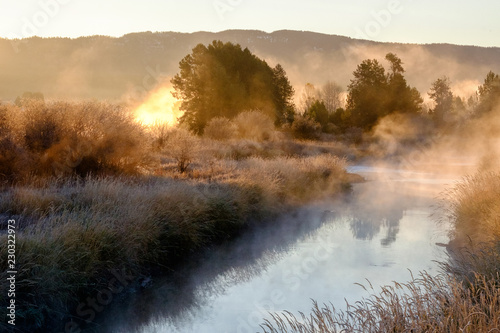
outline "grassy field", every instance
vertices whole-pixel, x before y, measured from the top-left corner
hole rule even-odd
[[[0,105],[0,178],[1,244],[7,244],[7,220],[16,220],[16,279],[17,327],[39,332],[68,330],[64,323],[83,322],[76,311],[89,295],[95,295],[109,288],[108,284],[117,270],[133,277],[129,287],[135,288],[155,274],[167,274],[198,252],[231,239],[256,223],[270,223],[280,214],[312,201],[338,195],[349,189],[349,183],[360,179],[346,173],[342,147],[320,142],[294,141],[285,133],[276,131],[270,119],[254,111],[232,121],[222,119],[226,126],[213,125],[203,137],[195,136],[184,130],[163,125],[142,126],[120,106],[97,102],[87,103],[54,102],[50,103],[30,103],[21,108],[11,105]],[[2,246],[0,253],[0,288],[7,290],[7,248]],[[5,316],[6,294],[1,294],[0,301],[2,308],[1,315]],[[83,316],[90,321],[94,318]]]

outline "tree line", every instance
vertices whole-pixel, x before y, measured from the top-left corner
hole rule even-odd
[[[205,126],[212,118],[219,117],[233,118],[243,111],[252,110],[259,110],[274,119],[276,126],[289,126],[308,139],[308,132],[344,133],[354,128],[367,132],[373,129],[383,117],[393,114],[402,114],[426,117],[438,127],[469,117],[476,117],[492,111],[500,101],[500,79],[497,73],[489,72],[477,93],[466,101],[452,93],[450,80],[446,77],[439,78],[432,83],[428,95],[434,102],[432,108],[424,109],[421,93],[406,81],[403,62],[395,53],[388,53],[385,58],[389,66],[387,70],[377,59],[367,59],[358,65],[348,86],[346,102],[344,104],[341,97],[343,90],[336,82],[327,82],[321,89],[317,89],[311,84],[307,84],[302,95],[301,105],[297,106],[293,103],[294,91],[283,67],[278,63],[273,69],[267,63],[239,45],[228,42],[215,41],[207,46],[199,44],[180,63],[180,71],[171,81],[175,89],[174,96],[182,100],[181,110],[185,112],[179,121],[197,134],[203,133]]]

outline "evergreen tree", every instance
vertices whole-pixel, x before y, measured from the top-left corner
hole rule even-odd
[[[280,125],[287,123],[291,124],[294,119],[295,110],[295,106],[293,102],[294,90],[290,83],[285,71],[281,65],[277,64],[273,69],[273,86],[275,90],[273,94],[276,111],[276,119],[275,124]]]
[[[379,120],[387,115],[394,113],[418,113],[421,109],[421,105],[423,101],[417,89],[409,86],[406,81],[403,74],[405,72],[401,59],[392,53],[387,53],[386,58],[390,64],[390,71],[386,74],[383,66],[376,60],[365,60],[359,65],[354,73],[354,77],[348,87],[348,91],[347,106],[345,114],[349,119],[350,125],[355,127],[359,127],[365,130],[370,130]]]
[[[479,102],[476,110],[476,114],[479,115],[493,111],[494,107],[500,104],[500,79],[499,75],[494,73],[491,70],[487,75],[485,79],[483,84],[478,88]]]
[[[450,86],[450,80],[446,77],[442,77],[433,82],[430,92],[428,93],[430,98],[435,101],[435,106],[430,112],[434,121],[438,125],[443,125],[446,121],[448,115],[452,112],[453,108],[453,95]]]
[[[386,59],[391,63],[391,70],[387,76],[388,84],[388,103],[387,108],[389,113],[410,113],[415,114],[421,111],[421,107],[423,100],[420,94],[416,88],[413,88],[408,85],[406,80],[403,75],[405,71],[403,67],[401,59],[391,52],[386,55]]]
[[[307,111],[304,115],[308,117],[321,125],[322,128],[325,129],[328,123],[329,119],[329,115],[327,109],[323,101],[316,100]]]
[[[380,65],[378,61],[369,59],[363,61],[357,68],[357,70],[353,73],[354,77],[348,87],[347,109],[350,120],[350,125],[367,130],[371,129],[376,123],[378,119],[386,115],[387,111],[385,107],[388,86],[384,68]]]

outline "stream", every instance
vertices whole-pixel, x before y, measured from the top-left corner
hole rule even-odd
[[[406,282],[421,271],[438,274],[439,266],[436,261],[446,260],[445,248],[438,244],[447,244],[449,227],[445,222],[437,223],[438,198],[445,189],[459,180],[467,165],[453,164],[454,172],[434,172],[366,166],[351,166],[348,171],[364,176],[367,181],[353,186],[352,194],[348,197],[310,205],[241,237],[236,241],[213,251],[168,279],[153,281],[153,285],[121,304],[114,304],[102,327],[104,332],[177,333],[246,333],[262,331],[259,326],[265,318],[270,318],[269,312],[288,310],[295,314],[300,311],[309,314],[313,300],[334,305],[338,309],[345,309],[346,301],[351,303],[369,296],[370,282],[374,292],[393,281]],[[367,292],[355,282],[368,287]]]

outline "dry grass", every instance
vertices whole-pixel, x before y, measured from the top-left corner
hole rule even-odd
[[[321,197],[340,194],[346,177],[343,160],[330,156],[298,159],[284,159],[269,160],[253,158],[242,161],[220,161],[220,174],[209,182],[202,179],[193,180],[189,174],[177,179],[161,177],[92,178],[52,181],[48,179],[39,182],[36,187],[25,185],[13,186],[0,193],[0,210],[5,218],[15,217],[18,222],[17,247],[19,317],[36,321],[27,323],[29,327],[46,327],[47,321],[64,322],[66,316],[76,308],[77,302],[105,287],[112,269],[125,267],[133,275],[139,277],[147,275],[152,271],[168,272],[191,254],[210,246],[233,238],[252,223],[268,220],[296,206]],[[0,288],[6,287],[7,248],[1,248],[0,253]],[[1,234],[0,241],[6,243],[6,234]],[[4,301],[5,295],[0,295],[0,302]]]
[[[323,197],[327,194],[335,195],[341,192],[343,187],[348,182],[346,177],[345,168],[346,164],[344,160],[331,155],[318,155],[320,156],[297,158],[278,158],[269,160],[260,158],[252,158],[242,161],[237,182],[248,182],[252,179],[263,187],[269,184],[275,191],[277,197],[287,198],[289,203],[294,204],[298,204]]]
[[[473,288],[467,288],[461,282],[443,275],[435,277],[423,272],[418,278],[414,278],[411,282],[403,284],[395,282],[392,286],[385,286],[377,293],[370,287],[371,296],[353,304],[348,304],[346,311],[338,311],[331,305],[320,306],[315,302],[310,316],[302,313],[298,317],[289,312],[274,314],[271,320],[266,320],[261,327],[265,333],[280,333],[285,332],[308,333],[359,332],[361,333],[396,332],[447,332],[451,333],[474,332],[497,332],[500,327],[500,290],[497,285],[481,276],[477,277],[477,286]]]
[[[209,245],[233,238],[248,225],[274,217],[294,204],[303,203],[316,197],[308,197],[299,189],[312,186],[314,181],[325,182],[323,195],[339,194],[338,179],[342,173],[342,161],[333,158],[301,160],[298,171],[293,168],[294,160],[270,161],[255,159],[247,161],[246,170],[239,170],[217,183],[163,178],[89,178],[85,180],[48,183],[41,187],[17,186],[0,193],[0,210],[8,217],[14,216],[18,222],[17,239],[17,284],[19,309],[31,309],[31,315],[19,310],[19,317],[37,318],[41,323],[58,317],[62,322],[61,314],[67,314],[76,307],[74,303],[105,287],[110,269],[124,267],[138,277],[148,273],[151,269],[168,271],[191,254]],[[0,249],[0,287],[6,287],[7,248]],[[249,172],[254,168],[260,168],[261,176],[256,177],[257,171]],[[2,243],[6,242],[7,236],[4,232],[0,237]],[[293,182],[296,190],[287,190]],[[309,174],[300,176],[306,169]]]
[[[456,241],[464,245],[470,241],[476,244],[500,241],[500,173],[494,172],[482,172],[475,175],[466,177],[452,189],[448,192],[446,197],[448,217],[454,224],[454,232],[452,236]]]
[[[17,238],[17,300],[19,308],[19,317],[27,316],[23,309],[28,309],[38,317],[42,317],[41,322],[58,318],[62,321],[61,314],[69,314],[75,307],[77,302],[105,287],[111,269],[124,267],[138,277],[148,273],[153,268],[167,271],[194,252],[209,244],[234,237],[251,218],[250,210],[263,210],[262,203],[246,195],[243,189],[228,185],[203,184],[160,179],[142,180],[123,180],[105,178],[42,188],[15,187],[1,194],[1,211],[10,216],[15,216],[18,223]],[[2,291],[6,286],[7,248],[2,246],[0,262]],[[4,232],[0,237],[2,243],[6,242],[7,236]]]
[[[474,175],[466,177],[452,189],[446,193],[446,216],[453,224],[453,231],[450,235],[452,239],[449,246],[450,256],[450,262],[445,268],[463,281],[467,281],[472,285],[476,285],[477,275],[479,275],[496,282],[497,287],[500,286],[499,271],[500,273],[500,173],[491,171],[481,171]]]

